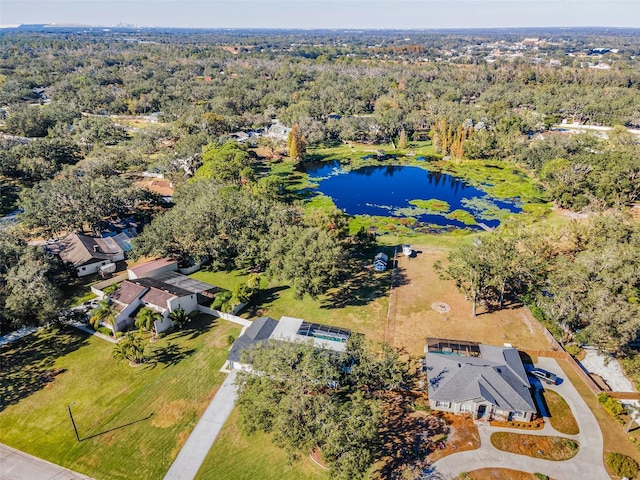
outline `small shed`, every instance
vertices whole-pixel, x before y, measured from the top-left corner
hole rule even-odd
[[[382,252],[379,252],[374,258],[373,267],[374,265],[374,270],[378,272],[383,272],[386,270],[388,261],[388,256]]]

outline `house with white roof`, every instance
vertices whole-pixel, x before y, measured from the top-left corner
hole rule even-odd
[[[251,369],[250,365],[241,362],[241,352],[259,343],[270,341],[277,341],[301,343],[311,342],[318,348],[341,352],[345,351],[347,342],[352,333],[350,330],[310,322],[297,318],[284,316],[278,321],[269,317],[258,318],[250,326],[246,327],[231,348],[224,368],[246,370]]]

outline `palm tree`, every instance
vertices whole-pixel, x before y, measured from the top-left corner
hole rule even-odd
[[[118,360],[128,360],[132,366],[137,365],[144,362],[144,354],[145,346],[141,337],[137,337],[132,333],[128,333],[127,336],[122,339],[114,346],[113,357]]]
[[[96,308],[92,311],[92,315],[89,320],[90,324],[96,329],[101,322],[106,321],[113,327],[115,327],[115,318],[111,309],[109,300],[106,298],[99,302]]]
[[[155,310],[150,308],[145,307],[140,310],[137,315],[135,323],[138,328],[147,330],[151,332],[152,336],[151,340],[154,341],[156,336],[155,322],[162,320],[162,314]]]
[[[187,314],[185,310],[181,306],[179,308],[170,312],[169,316],[172,321],[178,329],[182,329],[185,325],[191,321],[192,317],[192,313]]]

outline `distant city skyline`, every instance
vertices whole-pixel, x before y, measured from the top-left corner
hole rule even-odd
[[[67,24],[103,26],[129,25],[141,27],[224,28],[359,28],[389,29],[555,27],[601,26],[606,27],[640,27],[640,0],[383,0],[127,0],[3,0],[0,9],[0,24]]]

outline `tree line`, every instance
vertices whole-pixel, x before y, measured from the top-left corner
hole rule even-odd
[[[640,335],[640,226],[620,212],[610,211],[592,216],[586,221],[573,221],[563,227],[523,225],[517,222],[508,222],[493,233],[479,236],[473,243],[451,252],[446,263],[438,263],[434,266],[443,278],[454,280],[458,289],[471,301],[473,316],[482,304],[483,310],[499,309],[514,302],[526,302],[539,319],[544,322],[562,338],[590,344],[619,355],[637,342]]]

